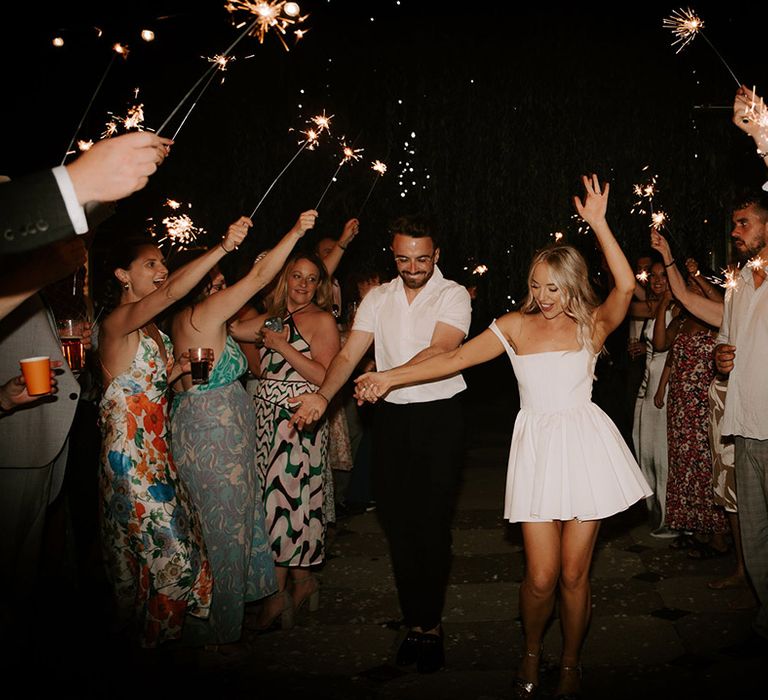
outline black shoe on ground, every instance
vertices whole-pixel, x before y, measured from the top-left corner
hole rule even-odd
[[[418,657],[416,662],[417,666],[417,672],[422,674],[433,673],[441,669],[445,663],[444,646],[442,630],[440,634],[421,634],[419,642]]]
[[[420,649],[420,641],[422,637],[422,633],[410,630],[401,643],[398,649],[396,657],[396,665],[401,666],[408,666],[416,663],[419,657]]]

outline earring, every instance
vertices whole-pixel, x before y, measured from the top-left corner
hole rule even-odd
[[[126,282],[122,285],[124,290],[128,290],[130,287],[129,283],[127,282]]]

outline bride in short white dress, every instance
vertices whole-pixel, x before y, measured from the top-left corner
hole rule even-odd
[[[515,424],[511,443],[503,517],[512,522],[528,522],[577,519],[582,521],[602,519],[624,510],[652,493],[622,436],[612,421],[591,399],[596,356],[586,348],[575,351],[555,351],[518,355],[494,323],[489,327],[503,344],[518,380],[521,406]]]

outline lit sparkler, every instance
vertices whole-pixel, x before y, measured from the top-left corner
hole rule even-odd
[[[219,61],[211,65],[195,83],[172,111],[158,129],[156,133],[160,135],[177,112],[182,106],[195,92],[200,84],[208,78],[208,82],[210,82],[209,74],[215,72],[220,61],[229,56],[237,45],[257,24],[259,20],[257,18],[234,40],[226,50],[216,55],[220,57]]]
[[[72,148],[76,140],[86,118],[115,60],[119,54],[123,59],[127,59],[128,53],[128,48],[116,42],[112,48],[111,57],[88,103],[64,153],[61,163],[62,166],[66,163],[67,156],[75,152]]]
[[[680,44],[676,52],[677,54],[690,43],[698,34],[704,39],[726,68],[739,87],[742,84],[736,76],[728,64],[712,43],[703,32],[704,22],[690,9],[681,9],[673,12],[670,17],[663,19],[663,27],[671,30],[676,39],[672,42],[672,46]]]
[[[158,247],[167,242],[171,249],[184,250],[190,247],[197,241],[198,237],[206,233],[205,229],[196,225],[187,213],[175,214],[161,218],[162,229],[158,232],[156,225],[152,223],[149,229],[152,236],[157,238]],[[181,207],[181,202],[167,198],[165,206],[175,212]],[[187,204],[187,208],[191,209],[192,204]]]
[[[479,264],[472,272],[472,274],[481,276],[487,273],[488,271],[488,267],[484,264]]]
[[[563,233],[559,231],[555,231],[550,235],[554,238],[555,242],[559,242],[564,237]]]
[[[763,271],[765,267],[768,262],[758,255],[747,262],[746,266],[754,271]]]
[[[376,185],[381,177],[387,172],[387,165],[378,160],[372,161],[372,170],[377,173],[369,190],[357,214],[357,218],[359,218]]]
[[[317,129],[310,128],[302,132],[305,137],[296,153],[292,157],[275,178],[264,193],[259,201],[250,215],[251,220],[253,218],[261,205],[280,178],[304,150],[314,150],[318,144],[319,138],[323,131],[329,129],[331,117],[326,116],[324,110],[322,115],[318,115],[310,119],[311,122],[317,125]]]
[[[653,199],[657,192],[656,186],[658,175],[652,174],[649,179],[645,182],[638,183],[633,185],[633,192],[637,198],[634,202],[630,214],[638,213],[643,215],[649,213],[645,208],[646,201],[651,214],[653,213]],[[649,166],[644,166],[643,171],[648,170]]]
[[[649,276],[648,271],[644,270],[643,270],[636,274],[636,278],[639,282],[644,283],[648,282],[647,281]]]
[[[286,2],[282,0],[229,0],[224,8],[234,15],[247,14],[256,18],[248,31],[252,36],[256,36],[261,44],[268,32],[272,30],[287,52],[289,48],[284,38],[290,29],[304,22],[309,15],[301,16],[299,5],[294,2]],[[294,30],[298,41],[306,34],[306,30]],[[238,28],[245,23],[240,23]]]
[[[365,149],[355,149],[345,143],[342,136],[342,157],[337,168],[314,208],[316,210],[317,210],[338,174],[345,163],[360,160],[361,156],[357,155]]]
[[[227,70],[227,67],[230,62],[235,60],[235,57],[219,54],[217,54],[212,57],[205,57],[208,62],[213,65],[209,68],[210,75],[178,126],[171,138],[174,142],[180,131],[204,94],[215,76],[217,70],[222,73]],[[224,77],[222,76],[221,84],[224,82]]]
[[[92,140],[78,140],[78,149],[82,152],[89,150],[93,147],[94,143]]]
[[[727,290],[731,289],[735,289],[737,285],[737,280],[738,268],[730,267],[732,268],[727,268],[722,271],[724,277],[724,281],[721,286],[723,286]]]
[[[666,225],[668,221],[668,217],[665,212],[661,211],[651,213],[651,222],[650,227],[659,230]]]

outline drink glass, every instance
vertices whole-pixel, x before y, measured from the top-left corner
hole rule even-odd
[[[214,354],[213,349],[209,348],[190,348],[189,351],[191,367],[191,372],[192,384],[196,385],[208,383],[209,379],[209,373],[213,366]]]
[[[59,336],[62,343],[62,353],[70,368],[74,374],[78,374],[83,370],[85,361],[85,351],[82,344],[83,321],[79,319],[62,319],[57,322]]]
[[[43,395],[51,393],[50,357],[45,356],[24,358],[20,360],[20,365],[27,391],[30,396]]]

